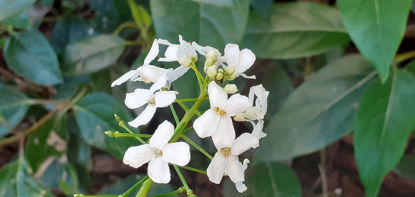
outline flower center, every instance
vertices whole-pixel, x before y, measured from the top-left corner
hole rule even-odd
[[[153,98],[155,97],[151,98],[148,100],[148,104],[151,106],[155,106],[155,98]]]
[[[157,149],[155,152],[155,154],[157,157],[160,156],[160,158],[163,154],[162,150]]]
[[[224,157],[228,157],[231,153],[231,148],[230,147],[226,147],[224,148],[223,148],[220,150],[221,154],[225,155],[224,156]]]
[[[223,110],[217,107],[214,107],[214,109],[217,113],[219,115],[223,115],[227,113]]]

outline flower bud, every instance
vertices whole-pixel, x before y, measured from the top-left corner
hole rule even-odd
[[[223,75],[224,71],[222,68],[219,68],[217,72],[220,73],[222,73]]]
[[[210,66],[209,68],[208,66],[206,73],[209,78],[214,79],[217,74],[217,70],[216,66]]]
[[[235,72],[235,71],[234,67],[229,66],[225,68],[225,75],[232,76]]]
[[[207,53],[206,58],[210,60],[214,63],[217,61],[218,55],[216,51],[214,50],[209,50]]]
[[[234,94],[234,93],[238,92],[238,89],[236,85],[234,84],[228,84],[226,85],[225,85],[224,89],[226,93],[230,94]]]
[[[245,114],[244,113],[240,113],[236,115],[232,118],[236,121],[241,122],[246,121],[245,116]]]
[[[210,59],[206,59],[204,66],[206,69],[206,67],[210,67],[210,66],[214,65],[215,62],[214,61]]]
[[[224,76],[223,73],[218,72],[216,75],[215,79],[219,81],[223,79]],[[218,71],[220,70],[219,68]]]

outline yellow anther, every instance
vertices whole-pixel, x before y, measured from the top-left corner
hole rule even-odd
[[[231,148],[230,147],[226,147],[224,149],[223,147],[220,151],[221,153],[224,157],[228,157],[231,153]]]
[[[223,110],[217,107],[214,107],[214,109],[217,113],[219,115],[223,115],[227,113]]]
[[[150,99],[149,98],[148,103],[150,106],[154,106],[155,104],[155,98],[154,97]]]

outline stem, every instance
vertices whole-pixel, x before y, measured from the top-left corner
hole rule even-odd
[[[45,104],[56,105],[63,104],[69,102],[66,100],[57,100],[41,99],[33,99],[29,101],[31,102],[29,103],[34,104]]]
[[[198,70],[194,62],[190,65],[190,66],[195,73],[197,77],[198,81],[201,91],[202,91],[203,87],[206,86],[206,82],[204,78]]]
[[[78,194],[74,194],[74,197],[120,197],[116,195],[88,195]]]
[[[176,190],[172,192],[167,193],[153,196],[154,197],[160,197],[171,196],[182,193],[183,192],[187,190],[183,187],[181,187]]]
[[[400,53],[402,54],[397,54],[394,59],[394,61],[398,63],[404,61],[415,57],[415,51],[408,51],[410,52]]]
[[[191,171],[193,171],[199,173],[206,174],[206,171],[205,171],[195,168],[187,166],[179,166],[180,168],[185,169]]]
[[[147,134],[137,134],[125,133],[121,133],[118,131],[113,132],[111,131],[107,131],[104,133],[110,137],[118,138],[122,137],[126,137],[143,138],[151,138],[152,136],[153,135]]]
[[[176,123],[177,126],[179,123],[179,119],[175,110],[172,104],[170,104],[170,108],[173,115],[174,119]]]
[[[188,137],[186,135],[182,135],[181,138],[182,138],[187,142],[193,146],[207,157],[212,160],[213,158],[212,156],[201,147],[198,145]]]
[[[128,133],[136,135],[135,134],[137,133],[135,133],[128,128],[128,127],[122,119],[116,114],[114,114],[114,118],[118,121],[119,125],[120,126],[125,129]],[[146,142],[142,139],[140,138],[142,137],[137,136],[135,137],[140,143],[145,144]]]
[[[188,196],[194,196],[193,192],[189,187],[183,175],[177,165],[173,165],[173,166],[175,169],[183,185],[183,186],[186,190]]]
[[[182,108],[185,112],[188,112],[189,110],[187,106],[180,102],[177,102]]]
[[[129,21],[124,23],[123,23],[118,26],[115,30],[113,34],[117,36],[119,35],[122,30],[124,30],[124,29],[129,27],[134,28],[138,30],[138,25],[137,27],[136,23]]]
[[[129,196],[129,194],[133,191],[140,185],[149,178],[147,177],[149,176],[146,176],[143,178],[129,189],[121,195],[117,196],[120,197],[125,197]]]
[[[176,99],[175,102],[194,102],[198,100],[198,98],[189,98],[185,99]]]
[[[146,197],[151,187],[152,183],[153,183],[151,179],[147,179],[144,183],[143,185],[137,194],[136,197]]]
[[[320,153],[321,162],[318,166],[320,172],[322,183],[322,197],[328,197],[328,185],[326,173],[326,156],[325,149],[323,148]]]

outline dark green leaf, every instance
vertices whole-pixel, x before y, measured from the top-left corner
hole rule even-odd
[[[390,66],[397,51],[404,34],[407,22],[407,18],[411,7],[412,0],[388,1],[390,0],[367,0],[363,1],[359,0],[339,0],[338,4],[342,17],[344,23],[353,41],[359,49],[362,54],[372,63],[373,63],[383,80],[386,80],[388,75]]]
[[[79,41],[88,37],[88,36],[92,36],[88,33],[88,30],[92,28],[87,24],[87,22],[79,18],[75,17],[66,17],[57,22],[54,27],[50,38],[50,42],[53,47],[58,54],[62,53],[68,44],[70,44]]]
[[[107,151],[119,158],[121,158],[127,148],[134,145],[138,145],[138,141],[134,139],[122,138],[116,138],[118,139],[110,138],[103,133],[108,130],[118,131],[118,130],[122,131],[118,124],[114,118],[114,114],[118,114],[121,118],[127,122],[131,120],[131,119],[121,107],[121,105],[112,97],[104,93],[92,93],[83,98],[76,104],[75,108],[76,120],[80,130],[79,134],[84,141],[91,146],[93,146]]]
[[[20,122],[24,117],[30,104],[30,101],[24,94],[13,88],[8,87],[4,85],[0,84],[0,138],[6,134]]]
[[[54,85],[62,82],[62,78],[56,54],[45,37],[40,33],[32,29],[31,31],[20,33],[10,38],[6,44],[4,51],[4,55],[7,63],[12,70],[18,74],[29,80],[42,85]]]
[[[203,45],[208,45],[219,48],[223,48],[226,43],[239,43],[243,37],[246,26],[249,10],[250,0],[232,0],[232,6],[218,6],[201,2],[176,0],[151,0],[151,11],[155,26],[157,37],[163,38],[172,41],[178,40],[178,36],[179,34],[183,36],[185,40],[196,41]]]
[[[408,178],[415,179],[415,156],[413,155],[404,155],[400,161],[393,170],[395,172],[401,176],[405,178]]]
[[[30,172],[30,168],[27,163],[23,158],[19,158],[19,159],[10,163],[4,168],[0,172],[0,196],[5,197],[27,197],[35,196],[50,197],[54,197],[49,192],[38,185],[35,180],[32,176]]]
[[[35,1],[36,0],[13,0],[11,1],[7,0],[4,0],[0,1],[0,21],[18,14],[31,6]]]
[[[65,51],[63,71],[64,75],[68,76],[81,75],[96,72],[108,66],[114,62],[123,52],[125,47],[124,40],[118,37],[111,35],[102,34],[71,44],[67,47]]]
[[[278,197],[301,197],[301,188],[298,180],[295,173],[288,167],[282,164],[275,162],[270,163],[269,162],[255,165],[252,173],[248,180],[248,189],[250,189],[254,197],[267,197],[271,196]]]
[[[304,2],[295,2],[291,3],[282,3],[273,5],[271,13],[268,20],[265,21],[260,11],[255,11],[251,12],[248,25],[243,43],[243,46],[251,49],[259,58],[294,58],[315,55],[326,51],[334,47],[348,42],[349,40],[347,33],[342,23],[340,15],[336,9],[316,3]]]
[[[15,28],[29,28],[32,24],[33,23],[28,16],[28,12],[24,12],[22,13],[17,15],[13,17],[11,17],[0,22],[0,23],[6,25],[4,26],[8,26],[9,25],[14,27]]]
[[[367,83],[374,78],[376,74],[368,62],[358,55],[351,55],[333,62],[324,67],[306,81],[289,95],[277,114],[274,115],[265,129],[268,136],[262,140],[261,145],[258,149],[254,157],[258,162],[280,160],[287,160],[297,156],[313,152],[324,147],[343,136],[352,129],[353,119],[359,101],[365,89]]]
[[[413,107],[415,106],[415,78],[412,74],[405,70],[396,70],[383,86],[380,80],[370,86],[364,94],[354,122],[354,148],[359,174],[366,191],[366,196],[376,196],[386,173],[394,167],[398,162],[403,154],[410,134],[415,125],[415,111]]]

